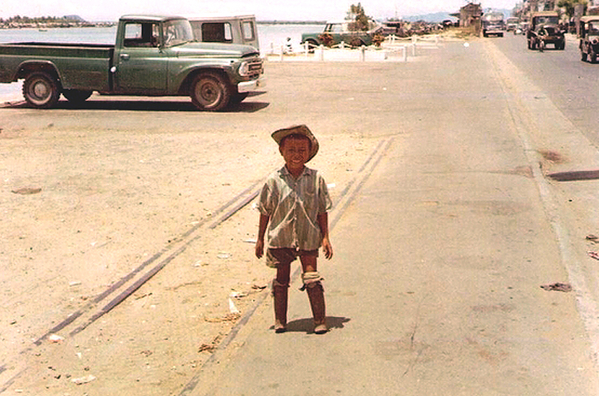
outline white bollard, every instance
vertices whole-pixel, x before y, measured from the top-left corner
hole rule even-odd
[[[407,62],[408,58],[407,51],[407,47],[408,46],[404,45],[402,47],[402,60],[405,62]]]
[[[318,60],[322,62],[323,60],[324,62],[324,45],[321,44],[318,49]]]
[[[343,50],[344,48],[345,50],[345,42],[343,41],[342,40],[339,46],[339,48]]]
[[[305,56],[307,57],[309,53],[310,47],[309,43],[307,42],[304,43],[304,48]]]
[[[280,47],[280,53],[279,58],[281,62],[283,61],[284,57],[284,47],[282,44]]]
[[[366,48],[363,44],[360,48],[360,61],[363,62],[365,61],[365,54]]]

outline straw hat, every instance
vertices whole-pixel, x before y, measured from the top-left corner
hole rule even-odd
[[[308,160],[309,161],[316,155],[319,149],[319,143],[315,137],[306,125],[296,125],[288,128],[280,129],[272,133],[272,137],[277,143],[280,146],[282,140],[286,137],[290,135],[296,134],[306,136],[310,140],[311,144],[311,151],[309,155]]]

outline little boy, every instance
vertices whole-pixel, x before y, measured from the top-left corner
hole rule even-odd
[[[314,170],[304,166],[318,153],[319,143],[306,125],[300,125],[275,131],[272,136],[279,146],[279,150],[285,161],[285,166],[269,176],[262,190],[258,207],[260,214],[259,228],[255,251],[256,257],[261,258],[264,254],[264,239],[268,226],[268,247],[266,255],[266,265],[277,269],[276,277],[273,281],[272,292],[274,297],[275,319],[275,332],[280,333],[286,331],[288,293],[291,263],[299,256],[302,267],[302,279],[304,284],[301,290],[306,290],[310,301],[315,326],[314,331],[317,335],[328,332],[325,319],[325,305],[323,288],[321,284],[322,279],[317,271],[318,248],[322,246],[325,257],[331,260],[333,253],[328,231],[328,211],[332,205],[324,179]]]

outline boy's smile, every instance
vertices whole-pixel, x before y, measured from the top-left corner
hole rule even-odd
[[[287,168],[292,175],[299,176],[303,170],[305,164],[308,160],[310,152],[310,142],[306,139],[286,138],[284,144],[280,147],[280,151],[285,161]]]

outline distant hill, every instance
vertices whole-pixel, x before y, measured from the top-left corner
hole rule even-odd
[[[64,18],[70,20],[81,22],[85,22],[85,20],[79,16],[77,15],[65,15]]]
[[[449,12],[439,12],[435,13],[432,13],[420,15],[409,16],[403,17],[403,20],[411,22],[419,21],[434,22],[441,22],[448,19],[453,21],[457,21],[456,17],[451,16]],[[502,12],[506,18],[511,17],[511,10],[505,9],[495,9],[492,11]],[[453,11],[458,12],[459,10]]]
[[[431,22],[440,22],[449,19],[456,22],[457,18],[453,17],[447,12],[438,12],[436,13],[432,13],[420,15],[408,16],[403,17],[403,20],[410,22],[422,21]]]

